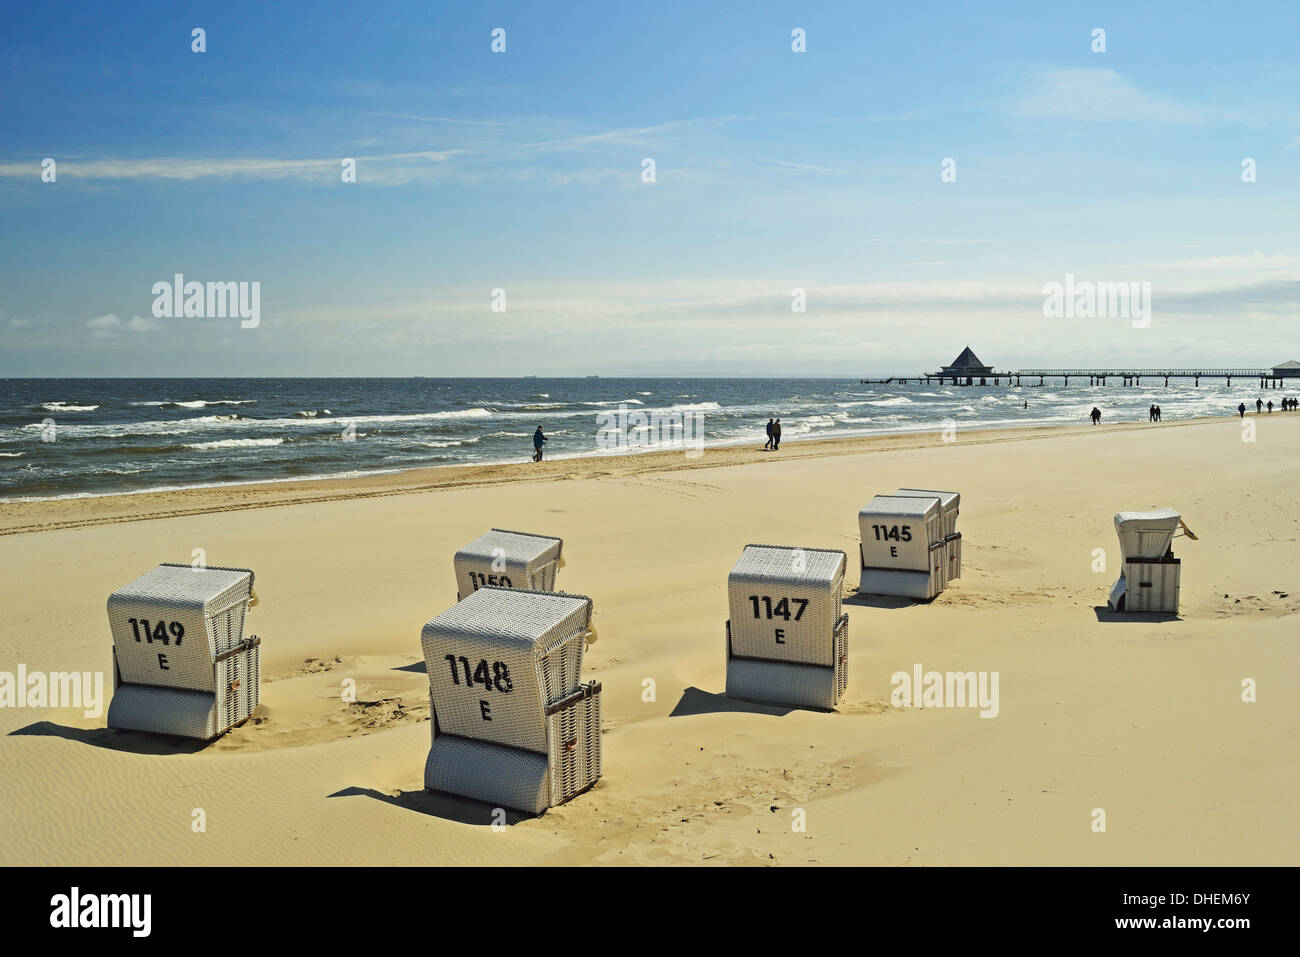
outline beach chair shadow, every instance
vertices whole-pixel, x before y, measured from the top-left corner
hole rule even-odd
[[[11,736],[35,736],[56,737],[103,749],[142,755],[193,754],[205,749],[210,742],[170,735],[106,728],[83,729],[64,726],[48,721],[40,721],[10,732]]]
[[[920,600],[902,596],[878,595],[856,592],[842,599],[842,604],[849,605],[887,609],[896,609],[912,607],[927,603]]]
[[[797,710],[814,710],[799,708],[794,706],[754,702],[730,698],[723,694],[713,694],[692,686],[684,690],[681,698],[669,716],[673,717],[723,713],[741,713],[764,714],[775,716],[783,716]]]
[[[1157,612],[1115,612],[1105,605],[1100,605],[1093,608],[1098,622],[1115,623],[1147,623],[1183,620],[1176,614]]]
[[[373,789],[353,786],[328,794],[328,798],[361,796],[371,798],[402,809],[464,824],[479,826],[490,826],[496,822],[494,815],[498,809],[487,803],[443,793],[425,790],[401,791],[396,795],[390,795]],[[505,817],[504,824],[510,826],[535,816],[504,807]]]

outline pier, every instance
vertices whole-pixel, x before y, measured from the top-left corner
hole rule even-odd
[[[1300,389],[1300,363],[1289,361],[1270,368],[1128,368],[1120,367],[1098,368],[1035,368],[1001,371],[981,363],[968,346],[954,362],[938,371],[877,379],[862,379],[859,384],[929,384],[967,386],[1002,385],[1004,380],[1008,386],[1044,386],[1049,379],[1060,379],[1066,387],[1071,379],[1080,380],[1087,379],[1090,386],[1105,385],[1113,378],[1122,386],[1141,387],[1144,379],[1167,387],[1171,379],[1191,379],[1197,388],[1201,379],[1223,379],[1229,387],[1234,379],[1257,381],[1260,389],[1281,388],[1291,381]]]

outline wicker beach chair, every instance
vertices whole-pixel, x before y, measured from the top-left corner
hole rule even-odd
[[[554,537],[494,528],[457,551],[454,560],[458,601],[481,587],[501,587],[540,591],[554,591],[557,570],[563,567],[562,540]]]
[[[915,497],[899,495],[877,495],[859,513],[861,570],[859,593],[913,598],[920,600],[933,600],[947,585],[948,554],[943,513],[939,496],[919,493]]]
[[[847,686],[848,616],[841,611],[843,581],[848,560],[842,551],[748,544],[728,577],[729,618],[726,627],[726,696],[734,698],[829,710],[837,705]]]
[[[956,528],[960,502],[960,493],[947,491],[912,489],[898,489],[895,494],[901,496],[938,496],[943,516],[943,528],[946,557],[946,578],[949,582],[961,578],[962,550],[962,535]]]
[[[592,614],[592,602],[588,597],[527,590],[486,587],[473,592],[423,627],[422,646],[430,683],[433,737],[425,769],[425,787],[535,814],[565,802],[593,786],[602,771],[600,683],[581,681],[582,660]]]
[[[1182,522],[1179,513],[1168,508],[1146,511],[1120,512],[1115,515],[1114,524],[1120,541],[1123,563],[1121,576],[1111,588],[1108,598],[1108,606],[1117,611],[1178,614],[1182,562],[1175,557],[1171,546],[1174,536]]]
[[[114,592],[106,603],[113,640],[114,692],[106,720],[109,727],[175,735],[208,741],[246,720],[260,701],[260,638],[243,636],[245,616],[253,596],[253,571],[246,569],[164,563]]]

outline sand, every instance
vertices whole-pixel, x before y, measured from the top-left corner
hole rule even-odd
[[[202,547],[209,563],[254,567],[261,604],[249,613],[249,630],[263,637],[263,706],[257,718],[205,747],[114,731],[72,709],[0,708],[0,801],[7,819],[0,864],[760,864],[1300,864],[1296,688],[1299,677],[1296,473],[1300,415],[1259,416],[1256,442],[1244,443],[1239,419],[962,433],[950,444],[933,434],[708,451],[698,460],[677,453],[415,472],[371,478],[0,505],[0,670],[109,670],[108,593],[162,560],[187,562]],[[605,774],[596,788],[566,805],[492,829],[489,807],[421,790],[431,725],[418,636],[423,623],[455,602],[452,552],[493,525],[563,536],[567,561],[558,586],[594,598],[599,632],[586,672],[604,684]],[[930,605],[845,598],[851,621],[848,694],[834,714],[735,703],[723,697],[726,573],[749,541],[845,549],[856,586],[857,510],[873,495],[902,485],[960,490],[965,575]],[[1098,610],[1119,570],[1113,513],[1165,504],[1179,509],[1200,540],[1175,542],[1183,567],[1181,620],[1116,619]],[[926,670],[999,672],[1000,712],[989,720],[970,708],[894,709],[891,675],[920,663]],[[342,679],[356,679],[359,703],[342,703]],[[1241,701],[1244,678],[1258,681],[1258,701]],[[1106,550],[1108,570],[1093,571],[1096,548]],[[1106,810],[1106,831],[1093,831],[1095,808]]]

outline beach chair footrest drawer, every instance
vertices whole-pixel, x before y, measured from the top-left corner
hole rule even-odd
[[[212,740],[247,718],[247,714],[229,722],[221,716],[216,697],[212,693],[139,685],[120,685],[115,692],[108,709],[107,726],[111,728],[173,735],[203,741]]]
[[[832,710],[837,703],[840,684],[836,668],[824,666],[733,657],[727,661],[726,684],[726,697],[737,699],[827,710]]]
[[[427,759],[424,778],[426,788],[480,801],[493,806],[513,809],[531,814],[541,814],[549,805],[549,779],[546,754],[443,733],[435,739]]]
[[[859,593],[912,598],[927,601],[933,598],[943,590],[942,577],[929,571],[862,568],[860,578]]]

